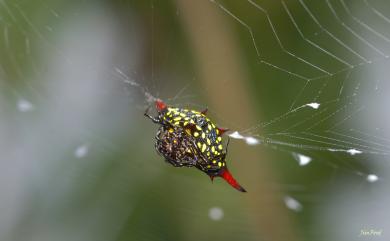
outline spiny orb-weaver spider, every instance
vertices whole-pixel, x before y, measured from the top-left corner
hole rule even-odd
[[[229,129],[218,128],[206,115],[207,109],[201,112],[182,108],[178,108],[168,107],[162,100],[157,99],[155,103],[158,114],[155,118],[148,114],[149,107],[146,111],[144,115],[149,118],[155,123],[160,125],[156,135],[156,140],[155,147],[158,153],[164,157],[167,162],[176,167],[195,167],[204,172],[213,180],[216,177],[221,177],[227,181],[233,187],[242,192],[246,192],[246,190],[238,184],[229,171],[226,165],[225,159],[227,154],[228,141],[224,152],[222,142],[222,135]]]

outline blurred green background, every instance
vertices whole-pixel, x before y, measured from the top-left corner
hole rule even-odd
[[[386,228],[390,226],[387,185],[389,144],[387,107],[388,99],[388,69],[390,6],[386,1],[277,1],[139,0],[84,1],[44,0],[1,0],[0,5],[0,228],[0,240],[84,240],[226,240],[387,240]],[[181,106],[201,110],[208,106],[210,118],[221,126],[258,139],[262,144],[251,146],[240,140],[230,140],[228,164],[234,176],[249,192],[244,194],[238,192],[219,179],[211,183],[208,177],[195,169],[174,168],[163,161],[154,149],[154,138],[158,127],[142,115],[150,104],[151,96],[159,98],[174,106]],[[309,108],[308,103],[320,103],[319,109]],[[311,162],[306,165],[298,162],[307,156]],[[380,234],[361,234],[372,229]],[[352,156],[348,150],[359,151]]]

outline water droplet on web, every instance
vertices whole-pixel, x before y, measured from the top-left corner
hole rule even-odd
[[[289,196],[285,196],[284,199],[284,200],[286,207],[296,212],[298,212],[302,211],[303,207],[297,200]]]
[[[32,103],[24,99],[20,99],[17,104],[17,107],[20,112],[26,112],[33,111],[34,109],[34,107]]]
[[[229,134],[230,137],[236,139],[242,139],[245,137],[243,136],[237,131],[236,131],[231,134]]]
[[[352,155],[361,154],[362,152],[362,151],[355,149],[350,149],[345,152],[347,152]]]
[[[85,143],[84,145],[82,145],[76,148],[76,150],[74,152],[75,157],[79,158],[83,158],[84,157],[88,154],[89,148]]]
[[[304,166],[308,164],[312,161],[312,158],[298,153],[293,153],[293,157],[297,160],[300,166]]]
[[[209,209],[209,217],[211,220],[218,221],[222,219],[224,215],[224,214],[223,210],[219,207],[213,207]]]
[[[349,149],[339,149],[329,148],[326,150],[333,152],[345,152],[351,154],[349,155],[354,155],[364,153],[360,150],[354,149],[355,148]]]
[[[305,105],[308,106],[314,109],[318,109],[320,105],[319,103],[310,103]]]
[[[253,137],[246,137],[245,140],[248,145],[256,145],[260,143],[261,142],[257,139]]]
[[[378,181],[378,179],[379,179],[377,175],[373,174],[368,174],[366,180],[367,178],[367,181],[372,183]]]

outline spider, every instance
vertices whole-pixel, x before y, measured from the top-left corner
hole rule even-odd
[[[246,192],[246,190],[238,184],[229,171],[226,165],[225,159],[227,154],[228,140],[225,151],[222,144],[222,135],[229,129],[220,128],[216,127],[214,123],[206,116],[207,109],[201,112],[187,109],[168,107],[162,100],[156,99],[155,103],[158,114],[155,118],[148,114],[149,108],[146,109],[144,115],[160,126],[157,132],[155,147],[158,153],[164,157],[166,161],[175,167],[195,167],[208,175],[212,180],[216,177],[221,177],[227,181],[233,187],[242,192]]]

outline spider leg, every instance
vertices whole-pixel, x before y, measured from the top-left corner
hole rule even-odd
[[[228,148],[230,141],[230,137],[228,137],[228,138],[225,150],[225,154],[226,156],[228,152]]]
[[[159,119],[155,118],[157,117],[151,117],[153,116],[149,115],[148,111],[149,113],[150,106],[145,110],[144,115],[144,116],[152,120],[154,123],[158,124],[160,123]]]

